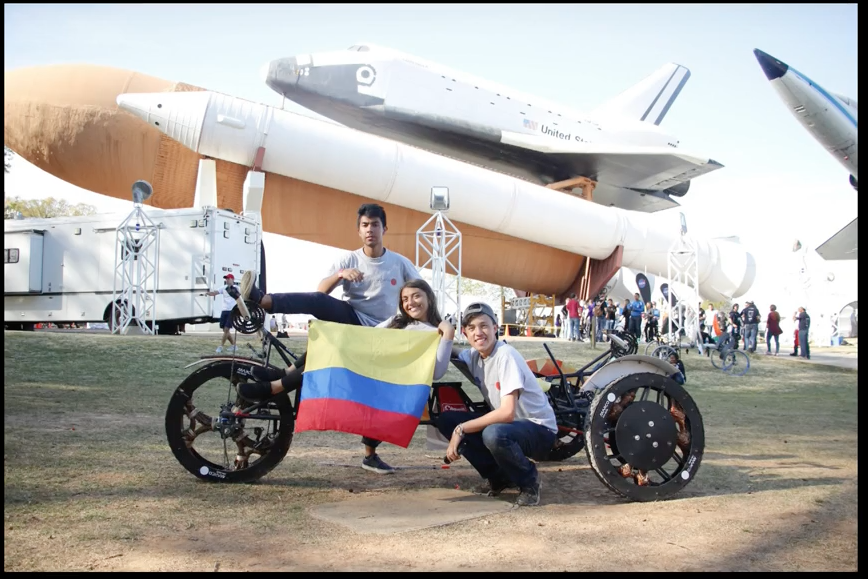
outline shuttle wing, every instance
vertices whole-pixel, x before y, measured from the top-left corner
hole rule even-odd
[[[503,144],[534,151],[548,155],[573,175],[586,176],[598,182],[623,188],[657,191],[662,191],[722,167],[723,165],[709,158],[696,156],[671,147],[635,147],[576,142],[558,142],[548,137],[503,131],[501,139]]]
[[[858,256],[857,252],[858,232],[857,222],[858,218],[856,218],[845,227],[822,244],[816,249],[817,253],[826,260],[857,260]]]

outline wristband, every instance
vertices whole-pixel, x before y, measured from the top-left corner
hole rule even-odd
[[[339,279],[343,279],[343,273],[344,269],[342,268],[343,269],[339,269],[338,273]]]
[[[463,428],[463,426],[464,425],[460,424],[455,428],[454,433],[458,433],[459,437],[463,438],[465,434]]]

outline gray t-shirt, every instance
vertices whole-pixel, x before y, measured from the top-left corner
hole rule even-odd
[[[448,370],[451,359],[451,353],[454,340],[446,340],[441,336],[438,348],[436,362],[433,376],[434,380],[438,380],[444,376]],[[407,325],[404,329],[414,331],[438,331],[438,328],[433,326],[426,322],[413,321]],[[376,326],[378,327],[387,328],[391,322],[394,316],[391,317]]]
[[[357,269],[365,275],[361,282],[350,282],[342,279],[343,298],[352,306],[363,326],[375,326],[391,316],[396,314],[400,297],[400,289],[407,280],[421,278],[412,262],[400,254],[387,250],[379,258],[371,258],[364,254],[364,249],[360,248],[345,255],[333,265],[328,274],[330,276],[342,269]]]
[[[530,421],[544,426],[557,433],[556,418],[545,394],[525,361],[516,349],[504,342],[498,341],[489,358],[483,359],[476,350],[468,349],[460,352],[459,357],[468,367],[488,404],[495,410],[501,406],[501,397],[520,390],[516,406],[515,418]]]

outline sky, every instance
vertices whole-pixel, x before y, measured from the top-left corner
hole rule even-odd
[[[660,126],[677,137],[683,149],[710,157],[725,167],[695,180],[677,211],[684,211],[690,231],[701,236],[736,236],[756,255],[761,267],[755,289],[773,291],[777,269],[786,259],[795,238],[814,248],[857,216],[857,194],[849,185],[847,172],[797,122],[769,84],[751,51],[757,47],[799,70],[831,92],[857,99],[857,4],[679,5],[474,5],[314,5],[97,5],[4,5],[4,70],[47,64],[86,63],[126,68],[173,81],[180,81],[279,107],[282,99],[260,80],[260,66],[275,58],[342,49],[365,41],[389,47],[580,110],[591,110],[670,61],[689,67],[692,75]],[[28,198],[51,196],[94,205],[101,211],[132,209],[130,204],[84,191],[64,183],[17,159],[5,181],[5,193]],[[269,269],[269,283],[287,291],[310,291],[340,251],[266,233],[265,242],[272,254],[290,251],[309,256],[311,264],[303,275]],[[828,262],[840,279],[855,278],[856,262]],[[317,116],[287,101],[286,109]]]

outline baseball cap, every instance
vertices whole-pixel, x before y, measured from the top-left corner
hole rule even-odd
[[[230,273],[226,275],[225,274],[224,279],[230,279],[234,281],[234,275],[231,273]]]
[[[487,315],[491,318],[492,322],[496,324],[497,322],[494,312],[490,306],[481,302],[477,302],[468,306],[464,311],[462,318],[462,327],[466,326],[470,321],[472,317],[481,314]]]

